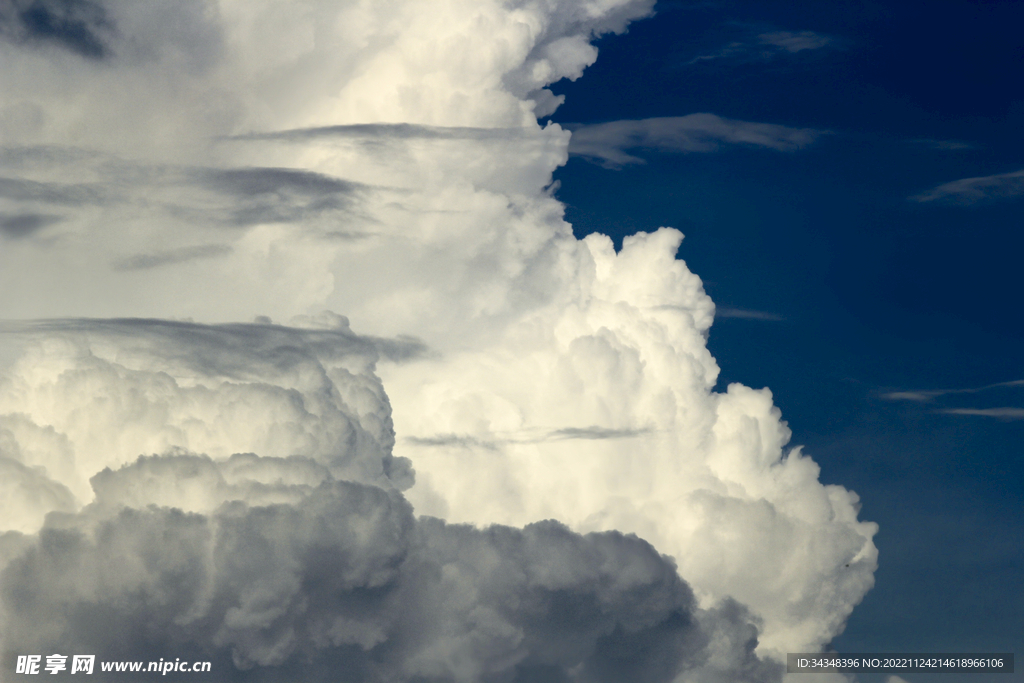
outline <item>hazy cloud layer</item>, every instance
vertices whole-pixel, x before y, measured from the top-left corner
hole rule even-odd
[[[724,119],[712,114],[702,113],[678,117],[659,118],[629,121],[619,121],[581,126],[574,129],[569,148],[570,154],[580,156],[613,168],[629,164],[644,163],[643,159],[628,152],[640,150],[655,152],[710,152],[718,150],[722,144],[740,144],[782,151],[792,151],[811,145],[824,131],[792,128],[778,125]]]
[[[1024,170],[1009,173],[980,177],[966,178],[942,184],[926,192],[911,197],[911,200],[924,203],[936,201],[962,205],[970,205],[984,200],[1010,198],[1024,194]]]
[[[676,257],[683,235],[669,227],[627,238],[620,253],[600,234],[577,240],[551,190],[552,173],[573,151],[609,164],[636,162],[630,150],[701,151],[736,143],[784,151],[809,145],[821,132],[695,115],[566,130],[536,121],[560,102],[546,87],[561,78],[576,78],[598,57],[592,39],[651,12],[653,0],[508,4],[494,1],[300,3],[188,0],[167,4],[126,0],[102,4],[111,28],[102,60],[20,39],[0,41],[0,198],[4,216],[60,216],[64,219],[2,244],[0,271],[0,318],[38,321],[6,324],[4,340],[26,346],[0,385],[0,451],[17,513],[0,539],[3,649],[81,644],[103,652],[213,652],[226,678],[237,680],[331,680],[350,671],[354,680],[774,680],[782,653],[821,647],[836,635],[874,580],[876,526],[858,519],[857,494],[818,482],[818,466],[797,448],[768,391],[734,385],[716,394],[718,368],[706,345],[715,310],[699,279]]]

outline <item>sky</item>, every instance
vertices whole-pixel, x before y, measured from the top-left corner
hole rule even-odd
[[[797,681],[914,683],[916,677],[784,674],[786,652],[1020,651],[1022,379],[1015,231],[1024,185],[1018,129],[1021,7],[1006,4],[656,2],[652,0],[214,1],[11,0],[0,5],[0,326],[0,678],[14,680],[19,655],[95,654],[97,661],[209,660],[211,673],[170,675],[219,681]]]

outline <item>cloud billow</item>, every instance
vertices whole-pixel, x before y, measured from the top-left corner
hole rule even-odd
[[[1,300],[0,448],[6,532],[0,535],[0,645],[8,654],[26,648],[93,647],[98,655],[211,658],[225,680],[605,681],[778,681],[783,653],[824,647],[874,583],[876,526],[859,518],[856,493],[820,482],[818,466],[796,446],[770,392],[737,385],[715,392],[720,369],[706,346],[716,307],[678,254],[683,234],[665,227],[627,237],[619,251],[601,234],[577,240],[551,190],[552,173],[574,153],[608,164],[636,163],[641,151],[709,151],[729,144],[792,152],[813,143],[822,132],[701,115],[604,124],[569,131],[537,119],[559,103],[546,86],[579,75],[598,57],[591,40],[652,12],[653,0],[529,3],[253,3],[125,0],[101,5],[116,33],[112,58],[92,59],[15,40],[2,41],[0,191],[7,228],[0,251],[0,286],[21,294]]]

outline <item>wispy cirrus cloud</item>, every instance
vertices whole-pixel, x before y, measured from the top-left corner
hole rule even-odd
[[[913,201],[923,203],[937,201],[963,205],[968,205],[989,199],[1011,198],[1024,194],[1024,169],[1015,172],[977,177],[965,178],[941,184],[923,193],[909,197]]]
[[[706,54],[699,55],[689,60],[686,64],[691,65],[719,60],[746,62],[755,61],[765,61],[783,55],[792,55],[800,52],[817,50],[827,47],[834,47],[837,43],[835,38],[812,31],[795,31],[774,30],[749,34],[741,39],[730,41],[716,50]]]
[[[1020,420],[1024,419],[1024,408],[1012,407],[999,407],[997,408],[978,409],[966,408],[945,409],[937,412],[945,414],[975,416],[991,417],[1003,420]]]
[[[918,147],[922,147],[940,151],[966,151],[975,150],[981,148],[977,144],[959,140],[944,140],[928,138],[919,138],[906,141],[907,143]]]
[[[624,120],[574,127],[568,150],[571,155],[579,156],[611,168],[618,168],[625,165],[646,163],[641,157],[631,154],[629,150],[643,150],[678,153],[716,151],[723,145],[745,145],[786,152],[798,150],[811,144],[827,132],[808,128],[796,128],[775,124],[726,119],[710,113],[696,113],[678,117],[663,117],[638,120]]]
[[[1013,380],[976,387],[946,390],[918,390],[889,392],[881,395],[882,399],[893,401],[906,401],[924,404],[932,402],[944,396],[975,394],[997,389],[1010,389],[1024,386],[1024,380]],[[958,407],[935,409],[933,412],[938,414],[989,417],[1007,421],[1024,419],[1024,408],[1003,406],[984,408]]]
[[[1001,388],[1024,387],[1024,380],[1014,380],[970,388],[938,390],[923,390],[897,391],[884,393],[881,397],[886,400],[900,401],[927,402],[942,396],[957,394],[972,394],[994,389]]]
[[[757,36],[759,45],[772,47],[790,53],[819,49],[834,43],[834,38],[811,31],[801,31],[797,32],[785,31],[771,31]]]

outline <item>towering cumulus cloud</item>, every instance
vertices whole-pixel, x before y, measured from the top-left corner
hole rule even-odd
[[[577,241],[550,189],[552,171],[567,160],[569,132],[536,121],[561,103],[545,86],[580,74],[598,56],[590,41],[651,12],[652,0],[271,1],[25,0],[0,9],[0,277],[4,375],[0,384],[0,631],[5,681],[17,654],[94,653],[101,660],[209,659],[217,681],[780,681],[783,654],[828,644],[873,582],[875,525],[858,521],[856,494],[818,482],[818,467],[795,447],[769,392],[736,385],[716,394],[717,365],[705,346],[715,307],[677,255],[683,236],[669,227],[627,238],[620,253],[600,234]]]

